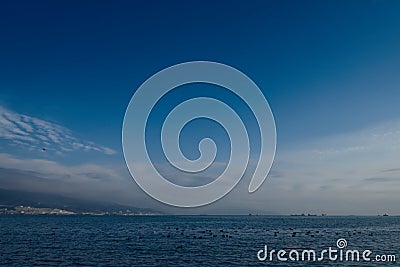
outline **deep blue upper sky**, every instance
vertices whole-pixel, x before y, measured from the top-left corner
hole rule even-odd
[[[284,146],[293,141],[350,130],[377,121],[397,117],[400,112],[400,105],[395,104],[400,95],[393,76],[399,70],[400,54],[400,3],[393,1],[273,1],[232,2],[194,1],[169,3],[122,1],[112,5],[110,1],[9,1],[1,4],[0,15],[1,34],[0,39],[0,93],[2,104],[18,112],[36,115],[59,123],[110,146],[119,147],[120,129],[126,105],[137,87],[147,78],[164,67],[189,60],[211,60],[231,65],[244,72],[258,84],[268,99],[276,117],[280,144]]]

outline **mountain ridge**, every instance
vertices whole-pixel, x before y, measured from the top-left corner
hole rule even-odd
[[[12,190],[0,188],[0,205],[5,206],[30,206],[40,208],[47,208],[62,209],[78,213],[84,213],[88,212],[97,213],[113,213],[122,211],[126,212],[142,214],[162,214],[161,212],[146,208],[140,208],[132,206],[124,205],[118,203],[93,201],[85,200],[56,194],[44,193],[16,190]]]

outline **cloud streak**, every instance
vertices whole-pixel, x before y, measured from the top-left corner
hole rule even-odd
[[[7,169],[14,169],[19,171],[35,173],[42,178],[51,179],[62,180],[66,178],[79,182],[82,182],[86,180],[112,180],[119,179],[119,175],[114,170],[95,164],[86,164],[71,166],[64,165],[55,161],[43,159],[23,159],[17,158],[5,153],[0,153],[0,168]]]
[[[71,194],[90,194],[91,197],[100,199],[106,196],[110,199],[120,199],[128,203],[133,203],[137,206],[145,206],[170,212],[207,213],[211,211],[217,213],[247,213],[252,211],[283,214],[300,213],[355,214],[398,214],[400,174],[400,121],[393,121],[354,132],[326,137],[283,150],[279,150],[279,143],[275,162],[270,174],[263,186],[255,194],[248,194],[247,188],[252,174],[251,170],[247,172],[237,187],[225,197],[211,206],[185,211],[162,206],[142,192],[131,179],[124,165],[116,169],[114,165],[109,168],[99,164],[80,164],[72,166],[48,159],[23,158],[8,154],[0,154],[0,176],[2,185],[8,185],[13,189],[25,189],[49,191]],[[53,147],[63,152],[74,151],[92,151],[108,154],[115,153],[92,143],[82,141],[72,135],[71,131],[61,126],[0,108],[0,137],[16,145],[39,149],[47,143],[46,147]],[[208,172],[190,176],[179,173],[161,163],[156,167],[173,181],[184,186],[197,186],[211,181],[221,173],[226,165],[222,162],[216,162],[214,167]],[[41,178],[35,180],[29,177]]]
[[[27,148],[31,150],[44,148],[55,150],[58,155],[66,152],[81,151],[89,152],[90,151],[111,155],[116,154],[116,151],[110,148],[103,146],[101,146],[89,141],[81,140],[73,135],[72,131],[60,125],[37,118],[17,113],[0,106],[0,138],[8,141],[10,144]]]
[[[78,199],[86,199],[96,201],[106,201],[132,204],[135,199],[134,192],[141,192],[135,189],[133,181],[112,165],[107,166],[92,163],[88,163],[76,165],[68,165],[58,162],[44,159],[26,158],[19,158],[6,153],[0,153],[0,188],[4,189],[33,192],[44,193],[58,194],[71,197]]]

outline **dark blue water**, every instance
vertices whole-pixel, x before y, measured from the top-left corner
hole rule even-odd
[[[400,217],[298,217],[264,216],[145,216],[131,217],[109,216],[24,216],[2,215],[0,219],[0,264],[6,266],[32,266],[37,265],[70,266],[82,265],[89,266],[243,266],[265,265],[274,266],[400,266]],[[291,261],[283,262],[277,260],[260,262],[257,257],[258,251],[268,244],[268,249],[313,249],[317,251],[331,247],[336,248],[336,240],[344,237],[347,242],[347,249],[371,250],[373,255],[396,255],[396,262],[333,262],[325,259],[321,262],[295,262]]]

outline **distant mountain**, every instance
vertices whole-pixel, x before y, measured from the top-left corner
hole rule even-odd
[[[12,190],[0,189],[0,205],[13,206],[29,206],[41,208],[57,208],[72,211],[77,213],[90,212],[108,212],[110,213],[129,210],[132,213],[143,213],[160,214],[160,212],[152,210],[117,204],[118,203],[98,202],[90,201],[67,197],[60,195],[51,194]]]

